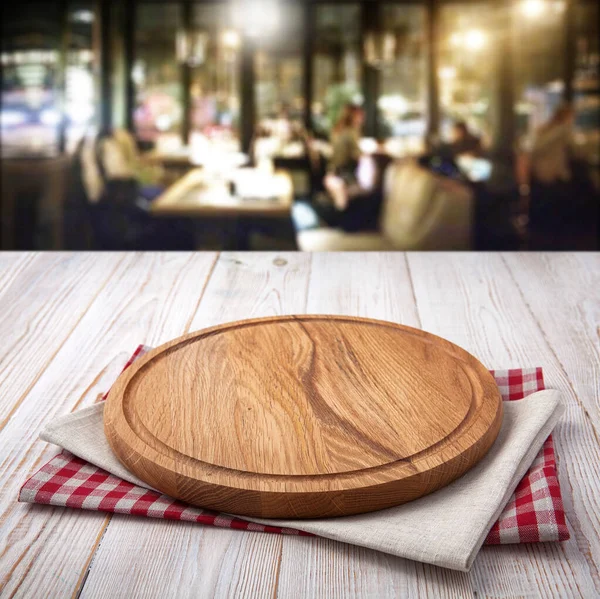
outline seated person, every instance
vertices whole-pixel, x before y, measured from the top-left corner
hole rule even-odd
[[[585,163],[579,160],[574,139],[575,111],[571,103],[566,103],[558,106],[550,120],[536,130],[526,144],[526,154],[520,175],[521,193],[530,198],[529,211],[529,227],[532,234],[531,245],[534,249],[547,250],[564,250],[583,249],[588,242],[580,238],[587,237],[590,243],[589,248],[594,248],[598,218],[598,203],[596,194]]]
[[[136,193],[140,199],[149,202],[153,201],[164,191],[164,187],[159,184],[163,171],[158,167],[145,164],[140,157],[133,137],[129,132],[122,129],[116,129],[112,132],[96,136],[86,136],[82,142],[79,151],[84,185],[88,201],[92,204],[99,202],[105,190],[105,186],[108,181],[128,180],[136,182]]]
[[[464,121],[459,121],[454,124],[452,131],[452,140],[449,145],[449,149],[452,156],[457,157],[463,155],[468,155],[476,157],[481,157],[484,153],[483,145],[481,138],[472,132]]]
[[[332,201],[335,209],[319,215],[331,226],[340,227],[348,231],[364,230],[376,228],[382,201],[382,191],[377,189],[377,167],[373,158],[361,155],[359,142],[365,116],[362,108],[352,105],[347,105],[333,130],[332,137],[332,154],[327,175],[324,180],[324,186]]]
[[[124,129],[114,129],[112,137],[119,147],[122,155],[122,159],[130,166],[133,175],[139,184],[139,195],[150,203],[164,192],[165,188],[161,183],[164,178],[164,173],[162,167],[145,162],[139,154],[135,139],[131,133]]]
[[[139,159],[134,141],[130,133],[118,131],[104,131],[99,134],[86,136],[81,142],[74,158],[74,174],[71,193],[70,210],[80,212],[76,219],[86,221],[91,227],[97,249],[108,250],[186,250],[194,247],[187,223],[175,219],[166,221],[155,220],[149,213],[149,205],[160,193],[160,187],[150,187],[140,178],[144,165]]]

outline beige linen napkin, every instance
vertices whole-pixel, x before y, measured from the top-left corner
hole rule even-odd
[[[428,496],[401,506],[368,514],[337,518],[306,520],[272,520],[243,518],[254,522],[298,529],[328,538],[377,550],[401,557],[461,571],[469,571],[489,531],[564,411],[558,391],[547,390],[533,394],[522,400],[504,403],[504,419],[498,438],[489,452],[480,463],[452,484]],[[150,487],[126,470],[112,452],[104,434],[103,423],[103,403],[54,420],[44,430],[40,438],[65,449],[77,456],[131,483],[145,487]]]

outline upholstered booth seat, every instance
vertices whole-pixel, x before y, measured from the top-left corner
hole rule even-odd
[[[379,233],[346,233],[340,230],[326,228],[301,232],[298,236],[299,247],[304,251],[375,251],[398,250],[469,250],[472,245],[474,198],[470,189],[462,183],[441,177],[419,166],[413,161],[392,164],[387,170],[385,180],[385,195]]]
[[[386,251],[395,249],[393,245],[382,235],[378,233],[346,233],[342,230],[329,228],[322,228],[301,232],[298,236],[298,243],[301,250],[310,252],[349,251],[363,252],[364,251]]]

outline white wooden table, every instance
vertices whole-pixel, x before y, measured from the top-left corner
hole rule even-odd
[[[599,597],[600,593],[600,254],[521,255],[433,254],[220,254],[0,254],[0,596],[5,597],[293,597]],[[544,366],[547,385],[562,390],[568,410],[554,437],[571,540],[563,544],[483,548],[470,574],[457,573],[318,538],[287,537],[16,503],[18,489],[27,476],[58,451],[37,439],[41,428],[52,418],[93,403],[115,376],[138,343],[157,345],[189,331],[235,319],[304,312],[344,314],[380,318],[416,326],[448,338],[474,353],[491,368]]]

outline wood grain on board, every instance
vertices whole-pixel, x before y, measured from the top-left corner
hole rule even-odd
[[[459,477],[483,457],[496,438],[502,421],[502,399],[493,377],[476,358],[440,338],[409,327],[381,321],[336,316],[289,316],[230,323],[188,335],[154,350],[121,375],[110,394],[105,410],[105,429],[111,446],[123,464],[154,488],[200,507],[255,517],[306,518],[350,515],[388,508],[431,493]]]

